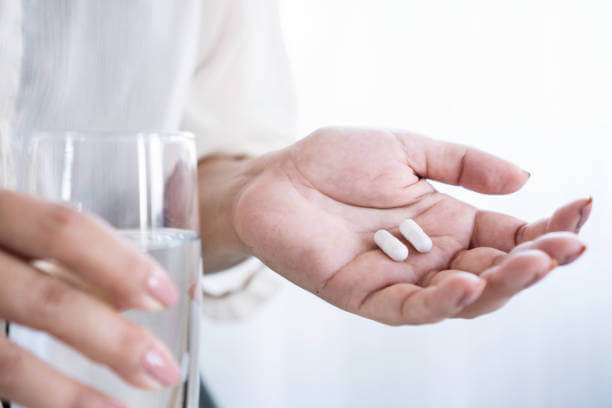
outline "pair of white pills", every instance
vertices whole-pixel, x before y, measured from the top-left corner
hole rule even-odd
[[[395,261],[401,262],[407,258],[409,252],[407,247],[398,239],[389,232],[385,230],[381,229],[374,234],[374,240],[378,247],[388,256]],[[432,240],[413,219],[407,219],[400,224],[399,228],[400,232],[414,247],[418,251],[422,253],[430,251],[433,246]]]

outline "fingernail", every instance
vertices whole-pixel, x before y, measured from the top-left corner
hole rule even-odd
[[[462,295],[457,299],[456,306],[457,308],[461,309],[467,306],[472,303],[478,298],[480,294],[479,291],[475,291],[471,292],[467,292]]]
[[[550,263],[546,273],[542,274],[538,274],[523,286],[523,289],[526,289],[532,286],[544,278],[544,276],[558,266],[558,262],[554,258],[550,258]]]
[[[587,221],[592,209],[592,204],[593,200],[591,196],[589,198],[583,207],[580,211],[580,217],[576,227],[576,231],[577,233],[586,222]]]
[[[146,288],[149,295],[153,298],[145,299],[151,309],[156,310],[162,309],[162,308],[174,305],[178,299],[178,292],[174,285],[162,271],[156,268],[153,268],[150,273],[146,281]]]
[[[165,353],[161,352],[155,348],[151,348],[144,356],[143,361],[143,365],[146,371],[146,374],[152,386],[156,388],[160,388],[173,385],[179,382],[181,375],[176,363],[166,356]]]
[[[527,175],[527,179],[529,179],[531,177],[531,173],[527,171],[523,170],[523,172]]]
[[[586,245],[583,244],[577,252],[573,255],[571,255],[567,258],[566,258],[562,264],[568,264],[574,261],[578,258],[585,252],[587,248]]]

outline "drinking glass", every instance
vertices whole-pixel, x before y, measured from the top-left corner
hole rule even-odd
[[[42,131],[34,134],[25,151],[25,165],[22,189],[45,199],[66,204],[80,211],[97,215],[115,228],[118,234],[139,250],[145,252],[157,260],[166,270],[180,291],[180,299],[176,305],[161,312],[127,311],[124,316],[148,330],[164,342],[181,366],[182,380],[177,386],[159,391],[145,391],[128,385],[104,366],[93,363],[47,334],[16,325],[10,325],[10,337],[56,368],[78,380],[117,398],[134,408],[197,408],[199,388],[198,365],[201,252],[198,224],[195,143],[191,134],[180,132],[110,132]]]

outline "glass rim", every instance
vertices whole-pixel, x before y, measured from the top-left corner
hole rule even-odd
[[[186,131],[156,130],[87,130],[75,129],[71,130],[63,129],[40,129],[32,132],[32,140],[50,139],[62,140],[68,138],[80,140],[113,141],[121,140],[132,141],[136,138],[159,139],[171,139],[192,140],[196,139],[193,133]]]

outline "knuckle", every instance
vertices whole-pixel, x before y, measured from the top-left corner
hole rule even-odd
[[[103,398],[101,394],[94,390],[81,384],[77,384],[72,391],[70,396],[67,401],[66,408],[79,408],[93,406],[110,406],[105,398]]]
[[[56,231],[63,231],[70,227],[80,224],[83,214],[67,206],[53,203],[54,204],[49,204],[46,210],[46,215],[50,223],[51,228]]]
[[[49,249],[59,249],[71,235],[69,234],[75,229],[81,228],[86,221],[85,215],[69,207],[61,204],[51,203],[53,204],[47,204],[42,216],[42,223],[41,227],[42,233],[42,238],[46,243]]]
[[[119,334],[114,349],[113,357],[109,358],[107,362],[113,369],[117,371],[120,375],[130,377],[132,374],[140,371],[140,359],[146,350],[153,342],[147,332],[142,328],[126,320],[123,328],[119,329]]]
[[[140,352],[151,343],[150,342],[148,333],[142,328],[128,321],[127,320],[125,325],[121,330],[117,346],[122,355],[129,356],[130,359],[133,359],[141,354]]]
[[[143,283],[147,277],[151,267],[141,254],[129,251],[123,258],[122,263],[122,269],[130,272],[120,279],[115,279],[109,282],[109,289],[113,292],[119,306],[132,307],[138,303],[143,291]]]
[[[74,296],[74,291],[67,285],[55,279],[48,277],[40,277],[33,282],[30,286],[27,308],[27,317],[34,318],[41,322],[50,321],[56,315],[57,309],[62,308],[70,304]]]

